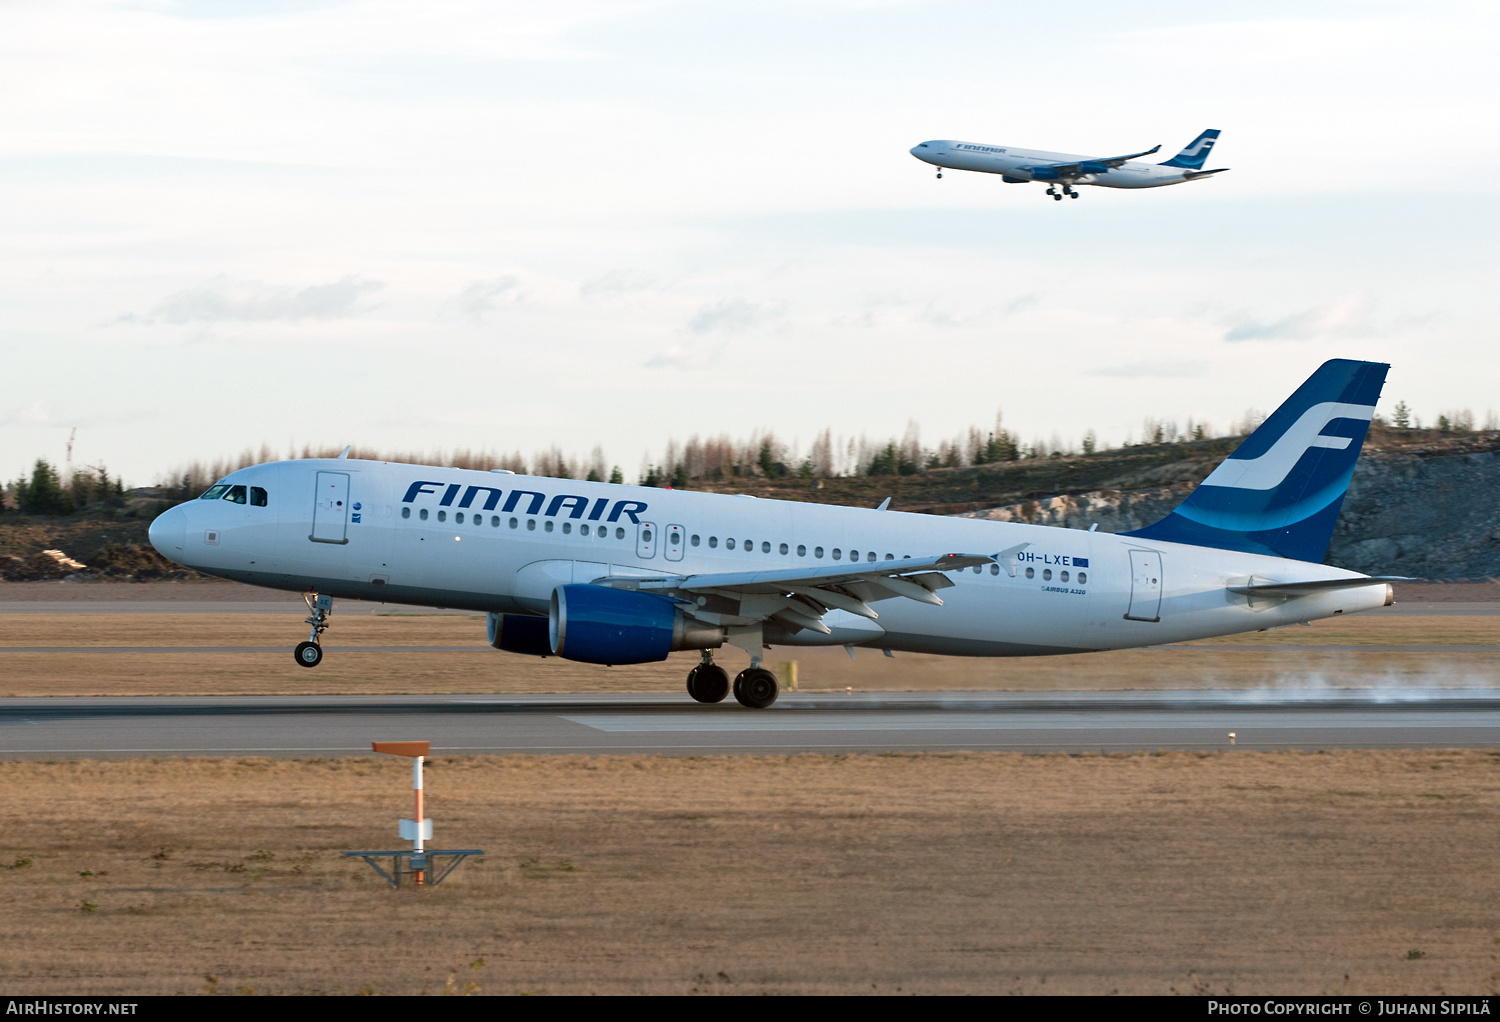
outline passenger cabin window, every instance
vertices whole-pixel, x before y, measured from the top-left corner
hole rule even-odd
[[[456,512],[455,517],[455,522],[458,524],[462,524],[465,520],[465,516],[463,512]]]
[[[1077,582],[1080,584],[1087,584],[1087,574],[1084,572],[1079,572],[1077,576]]]
[[[216,484],[203,493],[199,499],[206,500],[220,499],[229,488],[229,484]]]
[[[1027,567],[1025,571],[1025,577],[1028,579],[1033,579],[1035,576],[1035,569],[1032,567]]]
[[[426,507],[419,510],[419,516],[420,520],[427,520],[429,516],[429,511]]]
[[[814,548],[814,558],[821,559],[824,555],[824,549],[820,546]]]
[[[404,519],[409,519],[411,515],[411,507],[403,507],[401,513],[401,517]]]
[[[771,544],[767,541],[762,541],[762,553],[770,553],[771,549]],[[783,554],[785,551],[783,548]]]
[[[797,554],[800,558],[806,556],[806,549],[805,545],[799,545],[797,548]]]
[[[717,548],[718,544],[718,537],[710,536],[708,542],[710,549]]]
[[[446,521],[447,517],[447,512],[444,510],[439,510],[437,514],[437,519],[440,523]]]
[[[252,486],[250,489],[250,505],[262,507],[268,506],[268,493],[266,489],[261,487]]]
[[[727,538],[725,542],[726,549],[733,550],[736,546],[736,541],[732,538]]]

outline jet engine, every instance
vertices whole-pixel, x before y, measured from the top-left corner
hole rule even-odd
[[[552,593],[548,626],[551,652],[570,660],[609,665],[644,663],[664,660],[670,651],[716,648],[724,643],[724,629],[701,623],[686,616],[674,600],[654,594],[582,584],[557,587]]]

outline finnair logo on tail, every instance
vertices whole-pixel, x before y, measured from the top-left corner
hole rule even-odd
[[[1194,157],[1207,152],[1213,145],[1215,140],[1210,137],[1200,139],[1183,150],[1179,155],[1181,157]]]
[[[1271,490],[1281,485],[1307,449],[1316,447],[1344,450],[1353,442],[1349,437],[1325,436],[1321,433],[1333,419],[1345,418],[1368,421],[1373,417],[1374,406],[1325,401],[1308,408],[1267,451],[1253,459],[1227,459],[1204,480],[1203,484],[1249,490]]]

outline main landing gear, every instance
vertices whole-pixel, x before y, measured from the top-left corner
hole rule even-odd
[[[300,643],[294,648],[294,658],[299,665],[310,668],[320,665],[323,655],[319,641],[321,635],[328,627],[328,621],[332,608],[332,596],[320,595],[305,592],[304,599],[311,615],[304,621],[313,627],[308,640]]]
[[[1062,185],[1062,192],[1060,195],[1054,186],[1049,186],[1046,193],[1052,197],[1055,201],[1061,201],[1064,195],[1075,200],[1080,195],[1068,184]]]
[[[757,660],[750,668],[737,675],[733,682],[732,689],[736,700],[748,708],[766,708],[774,703],[779,693],[779,687],[775,675],[770,671],[760,667]],[[687,679],[687,689],[692,698],[701,703],[716,703],[722,701],[731,689],[728,673],[714,662],[710,654],[704,650],[702,663],[690,672]]]

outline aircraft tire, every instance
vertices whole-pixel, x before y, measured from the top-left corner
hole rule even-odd
[[[762,668],[753,668],[739,673],[734,682],[734,693],[736,700],[746,707],[758,709],[767,708],[775,702],[780,690],[774,674]]]
[[[1055,201],[1061,201],[1063,195],[1056,193],[1050,193]]]
[[[694,700],[703,703],[716,703],[721,701],[729,694],[730,682],[726,671],[715,664],[701,664],[689,673],[687,683],[687,691]]]
[[[299,665],[309,668],[318,666],[323,658],[323,654],[320,646],[307,640],[298,644],[294,650],[294,658]]]

